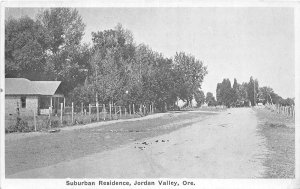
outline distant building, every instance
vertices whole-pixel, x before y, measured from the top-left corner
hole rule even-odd
[[[182,108],[186,106],[187,104],[188,103],[180,99],[177,99],[176,105],[180,108]],[[190,105],[192,106],[190,107],[197,107],[197,103],[195,99],[193,98]]]
[[[208,105],[205,101],[205,103],[200,106],[202,107],[208,107]]]
[[[60,103],[64,103],[65,99],[63,94],[59,93],[59,87],[62,81],[31,81],[27,79],[23,78],[5,78],[5,110],[6,114],[16,114],[18,109],[21,113],[32,114],[34,110],[38,114],[49,114],[49,108],[55,112],[60,107]]]

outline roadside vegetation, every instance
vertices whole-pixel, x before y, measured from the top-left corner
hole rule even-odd
[[[243,82],[242,84],[238,83],[235,78],[232,86],[229,79],[225,79],[220,83],[217,84],[216,95],[218,101],[212,100],[210,104],[219,105],[224,105],[228,107],[236,107],[253,106],[259,104],[259,103],[264,105],[267,104],[277,104],[283,106],[294,106],[295,102],[294,103],[294,98],[287,98],[285,99],[280,96],[274,92],[272,88],[267,86],[259,87],[258,79],[254,79],[251,75],[249,82]]]
[[[73,123],[72,120],[71,115],[64,115],[62,124],[59,116],[52,116],[50,119],[48,115],[42,115],[36,116],[36,128],[35,128],[33,116],[28,116],[24,115],[20,116],[12,115],[7,115],[5,121],[5,133],[22,132],[45,131],[49,130],[50,129],[56,129],[61,128],[66,126],[85,125],[90,123],[97,122],[97,118],[96,114],[86,115],[79,113],[78,114],[74,114],[74,119]],[[102,111],[99,115],[101,118],[100,122],[101,121],[108,121],[112,120],[125,119],[129,119],[142,117],[144,115],[138,113],[134,114],[120,115],[112,115],[111,119],[107,114],[103,115]],[[103,119],[104,115],[107,118],[104,120]]]
[[[254,109],[259,120],[259,133],[266,138],[266,145],[268,149],[267,159],[264,162],[264,166],[267,168],[266,173],[264,176],[266,178],[295,178],[295,122],[294,117],[288,117],[266,109]]]

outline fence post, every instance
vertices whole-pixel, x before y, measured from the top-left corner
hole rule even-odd
[[[49,107],[49,120],[51,117],[51,107]]]
[[[281,112],[281,106],[279,104],[279,115]]]
[[[97,101],[96,104],[96,109],[97,117],[97,121],[99,121],[99,106]]]
[[[104,120],[106,119],[106,109],[105,104],[103,104],[103,108]]]
[[[111,121],[112,119],[112,108],[111,110],[112,106],[110,102],[109,106],[110,118]]]
[[[64,104],[63,108],[64,106],[64,112],[65,114],[65,109],[66,105],[65,107],[66,103],[66,100],[64,96],[64,102],[63,102]]]
[[[91,104],[89,104],[89,114],[90,122],[92,122],[91,113]]]
[[[61,104],[61,109],[60,116],[61,126],[63,123],[63,103],[59,103]]]
[[[18,118],[20,115],[20,109],[18,101],[17,103],[17,109],[16,110]]]
[[[135,114],[135,104],[133,104],[133,114]]]
[[[122,110],[120,105],[119,107],[120,113],[120,120],[122,115]]]
[[[151,111],[152,109],[152,115],[154,112],[154,102],[152,102]]]
[[[49,127],[51,130],[51,107],[49,107]]]
[[[72,101],[72,124],[74,124],[74,103]]]
[[[295,106],[293,106],[293,117],[295,117]]]
[[[81,102],[81,112],[83,116],[83,102]]]
[[[286,106],[284,106],[284,115],[286,115]]]
[[[35,131],[36,133],[37,129],[36,117],[36,113],[34,109],[33,111],[34,123]]]
[[[293,105],[292,108],[292,116],[295,117],[295,109]]]

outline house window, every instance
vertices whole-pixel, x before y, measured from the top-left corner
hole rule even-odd
[[[26,97],[21,97],[21,106],[22,108],[26,108]]]

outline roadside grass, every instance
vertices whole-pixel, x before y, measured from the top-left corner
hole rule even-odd
[[[34,124],[34,119],[32,115],[28,114],[22,114],[19,116],[15,115],[5,115],[5,133],[24,132],[45,131],[51,129],[69,126],[79,125],[83,125],[96,122],[110,121],[110,120],[127,119],[138,118],[144,116],[140,113],[132,114],[121,114],[123,115],[113,113],[110,118],[108,113],[104,114],[103,112],[99,112],[99,121],[97,121],[97,117],[96,114],[87,115],[79,113],[75,113],[73,123],[72,122],[72,118],[71,114],[64,114],[63,117],[62,124],[61,122],[60,115],[52,115],[49,119],[49,115],[40,115],[36,116],[36,127]],[[212,107],[186,108],[178,111],[194,111],[198,110],[205,111],[214,111],[218,112],[225,111],[227,108],[217,107]],[[105,121],[104,119],[105,116]]]
[[[99,127],[67,131],[63,131],[55,133],[48,133],[44,135],[10,141],[5,143],[5,172],[6,176],[18,172],[30,169],[51,165],[63,161],[70,160],[85,156],[89,154],[98,153],[107,150],[113,149],[129,143],[137,142],[149,138],[169,133],[180,128],[191,125],[195,120],[204,119],[215,114],[203,114],[194,112],[187,114],[181,113],[171,116],[167,115],[159,118],[141,120],[130,122],[126,122],[116,123]]]
[[[210,111],[221,112],[227,110],[227,108],[225,107],[219,107],[211,106],[208,106],[204,107],[187,107],[179,111],[198,111],[196,110],[205,111]]]
[[[254,109],[258,118],[259,122],[259,131],[266,139],[266,143],[268,150],[267,158],[264,163],[264,165],[267,169],[267,170],[264,176],[266,178],[295,178],[295,122],[294,118],[278,114],[267,109]]]
[[[68,114],[64,114],[62,124],[61,121],[60,116],[53,115],[49,120],[49,115],[40,115],[36,116],[36,130],[39,131],[44,131],[50,129],[69,126],[79,125],[83,125],[95,122],[97,122],[97,118],[96,114],[86,115],[80,113],[76,114],[75,112],[74,116],[74,120],[72,124],[72,116]],[[5,133],[22,132],[31,132],[35,131],[34,119],[33,116],[29,115],[22,115],[18,116],[14,115],[5,115]],[[99,122],[112,120],[123,119],[129,119],[141,117],[142,115],[138,114],[134,114],[130,115],[128,113],[125,117],[124,113],[122,116],[113,114],[112,114],[111,118],[108,114],[104,115],[102,112],[99,115]],[[105,120],[104,121],[104,117],[105,115]]]

